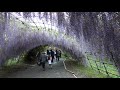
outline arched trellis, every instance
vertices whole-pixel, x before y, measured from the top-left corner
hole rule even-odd
[[[20,54],[24,52],[26,52],[32,49],[33,48],[34,48],[41,45],[52,45],[60,48],[68,52],[70,52],[70,53],[75,55],[72,50],[72,48],[68,48],[64,43],[63,45],[64,41],[66,42],[67,41],[63,39],[63,41],[62,42],[58,44],[58,41],[50,41],[47,39],[48,37],[44,38],[39,39],[40,36],[41,37],[43,36],[41,35],[42,36],[39,35],[38,34],[39,37],[36,38],[37,37],[33,35],[33,36],[26,39],[20,39],[20,36],[19,39],[16,40],[16,43],[13,44],[7,48],[6,46],[7,49],[4,51],[6,53],[2,53],[6,56],[5,58],[1,58],[1,60],[4,59],[2,60],[6,60],[12,57],[15,57]],[[50,38],[51,38],[53,37],[49,37],[49,39]]]
[[[5,57],[13,56],[19,53],[19,52],[13,52],[18,50],[17,49],[21,51],[29,48],[33,48],[34,46],[46,43],[51,44],[63,46],[79,59],[81,52],[84,56],[85,52],[89,52],[93,54],[94,55],[95,53],[95,57],[99,57],[101,59],[99,60],[104,60],[106,57],[111,59],[109,60],[114,61],[120,72],[120,39],[120,29],[119,31],[120,25],[120,21],[119,16],[120,18],[120,13],[118,12],[38,12],[37,17],[44,23],[43,26],[42,31],[40,28],[34,21],[32,17],[36,17],[36,14],[33,12],[18,12],[19,15],[23,15],[25,21],[18,25],[16,22],[16,18],[13,18],[13,22],[10,18],[11,18],[11,13],[9,12],[1,12],[0,15],[0,54],[1,60],[0,58],[0,63],[3,63],[1,62],[7,58]],[[34,28],[29,27],[26,22],[30,20],[35,26],[34,27]],[[49,30],[46,30],[46,23],[48,23],[51,25]],[[57,35],[56,31],[53,30],[54,25],[58,30],[60,34]],[[55,32],[53,35],[53,33],[49,34],[44,31],[48,31]],[[8,39],[7,37],[9,37],[9,41]],[[17,47],[15,46],[19,46],[19,48]]]
[[[14,16],[12,14],[12,19],[5,18],[5,21],[6,19],[8,23],[7,24],[7,29],[5,29],[5,33],[3,33],[5,37],[3,38],[5,43],[7,44],[4,44],[2,50],[0,54],[1,56],[0,64],[3,65],[5,61],[6,60],[12,57],[15,57],[20,54],[26,51],[29,51],[31,49],[41,45],[53,45],[57,47],[62,46],[59,48],[62,48],[67,51],[73,51],[73,50],[71,49],[78,50],[73,48],[76,48],[74,47],[71,48],[71,46],[75,43],[69,42],[72,41],[74,39],[75,41],[75,38],[73,38],[70,36],[65,35],[65,33],[53,30],[55,29],[50,27],[51,31],[49,32],[49,30],[45,28],[44,28],[45,26],[46,28],[45,23],[43,28],[42,27],[38,27],[34,21],[35,20],[30,20],[34,23],[32,24],[35,24],[35,28],[28,25],[24,22],[20,20]],[[74,56],[76,55],[72,52],[69,53],[73,54]],[[28,17],[26,16],[25,16],[26,18]],[[78,52],[76,51],[74,51],[74,52]],[[4,14],[6,15],[5,12]],[[69,43],[68,45],[66,44]],[[27,12],[26,14],[28,14]],[[31,17],[30,19],[32,19]],[[49,33],[47,33],[48,31]]]

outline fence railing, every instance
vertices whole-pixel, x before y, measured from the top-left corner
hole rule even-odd
[[[90,55],[88,52],[86,56],[89,64],[89,65],[92,69],[96,70],[100,73],[102,73],[106,75],[108,76],[106,77],[114,78],[112,77],[120,78],[120,76],[117,69],[113,64],[109,63],[108,63],[104,61],[101,62],[100,60],[94,60],[96,59],[92,57],[93,55]],[[113,74],[113,72],[114,72],[114,73]],[[90,56],[91,56],[91,57],[90,57]]]

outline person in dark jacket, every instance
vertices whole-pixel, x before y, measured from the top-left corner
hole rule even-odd
[[[51,48],[50,52],[51,50],[51,55],[52,59],[51,62],[53,63],[54,56],[54,52]]]
[[[44,51],[40,56],[40,59],[39,59],[43,69],[44,72],[45,70],[45,64],[47,60],[47,56]]]
[[[59,50],[60,57],[61,59],[61,50]]]
[[[49,57],[50,53],[50,50],[47,50],[47,54]]]
[[[59,50],[56,49],[56,60],[59,61],[60,54]]]

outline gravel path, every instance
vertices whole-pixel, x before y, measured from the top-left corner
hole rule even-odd
[[[71,73],[67,72],[64,68],[63,61],[61,58],[59,62],[54,62],[53,67],[54,68],[50,69],[47,62],[46,65],[46,71],[43,71],[41,66],[36,65],[36,64],[31,66],[31,67],[28,68],[22,71],[15,72],[6,77],[7,78],[74,78],[74,77]]]

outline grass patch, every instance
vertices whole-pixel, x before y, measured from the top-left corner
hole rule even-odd
[[[84,67],[84,66],[80,64],[79,65],[77,61],[66,60],[65,62],[67,66],[72,68],[73,69],[68,68],[71,70],[75,70],[78,71],[76,72],[83,76],[85,76],[85,78],[107,78],[107,76],[101,73],[97,72],[98,71],[91,69],[93,68],[88,67]],[[75,71],[73,71],[73,72],[74,72]]]
[[[15,64],[17,65],[4,66],[0,71],[0,78],[4,78],[10,74],[14,72],[17,72],[18,71],[27,69],[28,66],[25,64]]]
[[[108,70],[107,71],[108,73],[111,78],[116,78],[120,78],[120,77],[118,77],[119,75],[117,68],[112,64],[108,63],[108,61],[106,60],[102,61],[106,64],[104,64],[98,60],[94,60],[96,59],[91,56],[93,55],[87,55],[88,59],[89,59],[88,66],[91,67],[90,64],[92,65],[93,69],[97,70],[98,72],[97,68],[98,65],[98,69],[100,70],[100,72],[107,76],[106,70]],[[117,74],[118,76],[116,76]],[[90,63],[89,64],[89,62],[90,62]],[[97,66],[96,65],[97,63]],[[106,66],[106,69],[105,68]]]
[[[9,75],[10,73],[22,70],[26,69],[28,66],[28,65],[24,63],[24,59],[22,58],[24,58],[24,54],[21,55],[16,58],[12,58],[6,61],[5,65],[0,69],[0,77],[3,78]]]
[[[73,71],[76,70],[74,69],[78,70],[79,73],[88,78],[107,78],[108,77],[105,71],[104,65],[99,62],[98,63],[98,59],[97,61],[96,64],[92,56],[90,55],[88,55],[89,61],[91,62],[89,63],[88,62],[88,67],[83,66],[85,65],[79,64],[78,63],[78,62],[73,59],[70,55],[69,53],[65,52],[63,54],[63,58],[67,61],[65,61],[68,65],[69,68],[70,66]],[[108,72],[110,72],[114,74],[118,75],[118,73],[116,69],[113,65],[107,65],[109,64],[105,65],[107,68]],[[115,76],[110,74],[110,77],[115,78],[117,77]],[[97,68],[98,65],[99,70],[100,69],[101,69],[100,73]],[[90,66],[90,63],[91,63],[91,64],[93,68],[93,70]],[[106,63],[108,62],[107,60]],[[96,65],[97,63],[97,66]]]
[[[92,78],[106,78],[106,75],[105,75],[94,70],[88,67],[84,67],[83,65],[79,65],[78,67],[80,72],[81,73],[85,74],[87,77]]]

